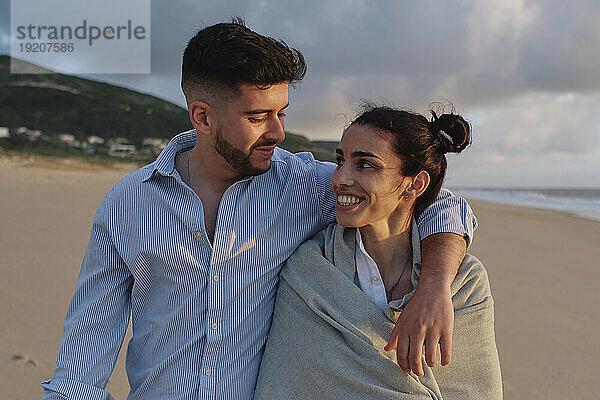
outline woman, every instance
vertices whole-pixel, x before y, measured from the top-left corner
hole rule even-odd
[[[394,361],[396,357],[387,344],[399,314],[410,299],[419,279],[421,253],[415,219],[434,200],[441,188],[446,168],[445,152],[461,152],[470,142],[470,128],[463,118],[453,114],[434,115],[431,122],[421,115],[384,107],[369,108],[351,123],[344,133],[337,151],[337,168],[332,178],[332,185],[337,197],[337,222],[299,247],[282,271],[271,329],[263,358],[255,395],[256,399],[287,399],[362,398],[502,399],[500,370],[493,324],[493,303],[485,269],[474,256],[466,256],[451,287],[455,316],[452,363],[448,366],[430,368],[423,362],[425,375],[421,377],[403,372]]]

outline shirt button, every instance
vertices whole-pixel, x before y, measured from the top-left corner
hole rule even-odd
[[[216,330],[218,326],[217,323],[213,323],[211,326],[212,329],[215,330]]]
[[[380,279],[376,276],[373,276],[372,280],[375,282],[376,282]]]
[[[208,367],[205,371],[205,375],[210,376],[212,372],[213,371],[209,368]]]
[[[218,282],[220,278],[219,275],[214,275],[213,278],[214,281],[217,282]]]
[[[197,231],[195,232],[195,236],[197,239],[201,239],[202,237],[202,233],[201,231]]]

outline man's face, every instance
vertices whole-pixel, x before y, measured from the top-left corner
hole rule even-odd
[[[284,128],[284,112],[288,104],[288,84],[278,84],[262,89],[252,84],[241,84],[237,94],[231,100],[224,115],[220,118],[215,134],[215,150],[227,163],[231,168],[242,176],[248,176],[261,174],[269,170],[275,145],[285,139]]]

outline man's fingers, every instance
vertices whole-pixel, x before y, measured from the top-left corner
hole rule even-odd
[[[408,360],[410,341],[409,337],[406,335],[398,335],[397,345],[396,349],[397,355],[397,360],[398,364],[404,372],[410,373],[410,368]]]
[[[424,374],[422,367],[422,351],[424,340],[422,334],[417,336],[411,336],[410,341],[410,346],[408,358],[410,368],[415,374],[419,376],[423,376]]]
[[[452,348],[452,331],[443,335],[440,340],[441,361],[441,365],[445,366],[449,364],[451,360]]]
[[[399,327],[395,326],[392,332],[389,340],[387,345],[384,348],[385,351],[390,351],[397,347],[398,339],[398,328]]]
[[[431,336],[433,335],[427,337],[425,344],[425,358],[428,366],[433,367],[436,365],[437,359],[437,345],[439,340],[438,336]]]

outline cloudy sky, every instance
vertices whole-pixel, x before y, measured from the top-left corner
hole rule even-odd
[[[348,0],[328,1],[235,1],[153,0],[151,11],[152,74],[144,75],[92,75],[88,77],[126,86],[185,105],[179,85],[181,55],[187,41],[198,28],[238,15],[244,17],[248,26],[261,33],[285,40],[288,44],[301,50],[307,59],[308,71],[304,81],[291,92],[291,105],[287,119],[287,129],[315,139],[338,139],[347,120],[353,117],[362,99],[373,99],[426,113],[431,102],[451,100],[456,109],[473,125],[473,145],[461,155],[451,157],[448,184],[453,186],[518,187],[600,187],[600,1],[580,0],[575,3],[556,0],[458,0],[405,2]],[[0,0],[0,53],[7,54],[10,48],[10,0]]]

